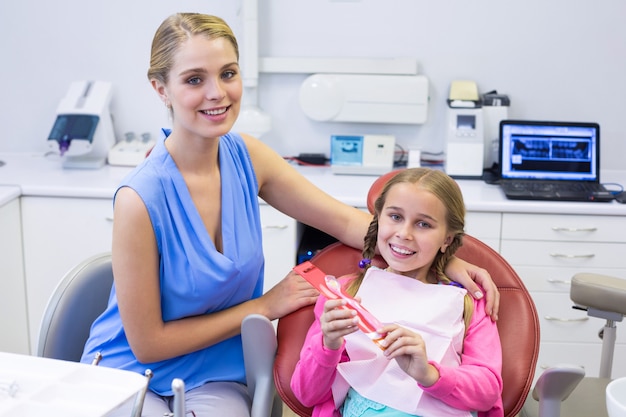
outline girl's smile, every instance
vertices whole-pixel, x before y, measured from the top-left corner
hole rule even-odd
[[[377,244],[382,256],[386,259],[391,271],[427,282],[428,273],[433,260],[439,251],[444,251],[451,242],[453,237],[447,230],[446,221],[447,212],[442,202],[430,192],[423,189],[418,184],[400,183],[395,185],[389,190],[386,200],[378,220],[378,237]]]

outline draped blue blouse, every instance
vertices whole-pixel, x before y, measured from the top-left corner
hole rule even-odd
[[[165,322],[220,311],[262,295],[264,264],[258,197],[258,183],[246,146],[238,134],[230,133],[220,138],[219,157],[221,181],[223,253],[218,252],[207,231],[181,174],[165,146],[165,140],[159,141],[148,158],[122,181],[120,187],[132,187],[144,202],[150,217],[158,246],[162,316]],[[135,371],[143,374],[146,369],[151,369],[154,375],[149,388],[160,395],[172,395],[171,382],[174,377],[183,379],[188,390],[210,381],[234,381],[246,383],[241,338],[236,336],[199,351],[155,363],[139,363],[131,350],[121,322],[115,290],[113,286],[106,310],[93,324],[81,361],[90,363],[97,351],[104,355],[99,365]],[[173,339],[167,343],[178,343]]]

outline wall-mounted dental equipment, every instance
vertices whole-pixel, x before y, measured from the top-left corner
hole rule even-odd
[[[243,0],[242,5],[242,14],[243,32],[242,41],[240,45],[241,54],[241,58],[240,62],[244,92],[243,93],[241,107],[239,115],[232,130],[234,130],[250,134],[258,138],[271,130],[271,118],[269,114],[264,111],[259,107],[258,78],[259,74],[258,65],[258,0]]]
[[[96,169],[102,167],[105,163],[109,149],[115,144],[115,140],[112,119],[109,108],[112,94],[112,84],[104,81],[79,81],[71,83],[68,91],[57,107],[57,117],[48,138],[48,145],[51,150],[59,152],[63,159],[63,168]]]
[[[421,75],[389,75],[367,74],[313,74],[306,79],[301,86],[299,94],[299,100],[301,108],[308,117],[317,121],[406,124],[424,124],[427,118],[428,96],[428,79]]]

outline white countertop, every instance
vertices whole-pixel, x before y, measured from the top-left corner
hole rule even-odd
[[[117,186],[126,174],[130,172],[133,168],[123,167],[115,167],[107,165],[100,169],[62,169],[61,160],[56,154],[46,157],[42,154],[28,153],[0,153],[0,160],[6,163],[0,167],[0,185],[12,185],[19,186],[21,190],[21,195],[28,196],[72,197],[87,198],[112,198]]]
[[[0,153],[0,160],[6,163],[0,167],[0,205],[20,195],[33,196],[92,198],[111,198],[121,180],[132,168],[105,165],[102,169],[93,170],[63,169],[58,156],[45,157],[41,154],[21,153]],[[500,188],[495,185],[489,185],[480,180],[459,180],[468,211],[572,214],[626,215],[626,204],[612,203],[523,201],[506,199]],[[298,170],[317,186],[336,198],[348,204],[358,207],[365,207],[368,191],[376,176],[334,175],[328,167],[297,167]],[[607,171],[602,173],[603,183],[613,182],[626,185],[626,171]]]
[[[555,202],[510,200],[505,197],[500,187],[496,185],[490,185],[481,180],[457,180],[463,193],[467,211],[504,212],[535,213],[625,215],[626,215],[626,204],[620,204],[615,202],[603,203],[579,202]],[[311,181],[325,191],[344,202],[359,207],[365,207],[368,192],[371,185],[375,180],[376,176],[333,175],[330,168],[310,167],[301,167],[297,169]],[[603,173],[603,182],[613,182],[626,185],[626,171],[608,171]]]
[[[104,417],[123,404],[132,405],[137,393],[145,387],[146,381],[145,377],[135,372],[39,357],[0,352],[0,380],[4,391],[0,393],[0,417],[29,416],[64,417]]]
[[[20,196],[21,192],[20,188],[17,186],[0,186],[0,207],[16,198]]]

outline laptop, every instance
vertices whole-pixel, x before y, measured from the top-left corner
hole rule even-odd
[[[597,123],[503,120],[500,124],[500,145],[499,149],[500,185],[508,199],[525,200],[608,202],[615,198],[600,182],[600,128]]]

